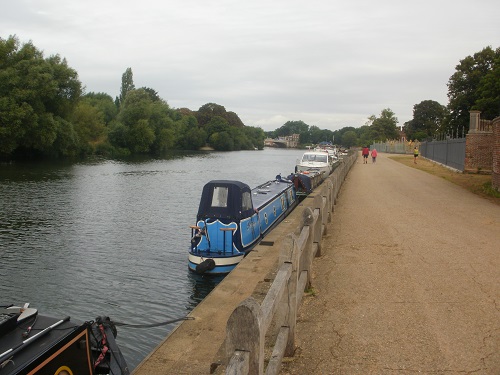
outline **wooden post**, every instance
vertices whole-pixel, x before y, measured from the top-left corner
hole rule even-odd
[[[325,196],[327,201],[326,204],[326,208],[328,211],[328,222],[330,223],[332,219],[332,206],[332,183],[330,179],[329,178],[326,182],[325,191]]]
[[[292,265],[292,271],[288,282],[287,295],[287,301],[283,301],[282,306],[286,305],[287,313],[287,320],[284,325],[289,328],[286,346],[284,356],[293,356],[295,349],[295,333],[297,310],[297,293],[303,294],[303,290],[297,290],[298,278],[298,268],[299,264],[298,260],[299,256],[299,250],[297,247],[297,242],[295,237],[293,234],[289,234],[284,238],[281,252],[280,253],[280,264],[283,262],[290,262]]]
[[[302,263],[299,267],[300,271],[307,270],[307,283],[306,287],[309,288],[311,284],[311,268],[313,256],[313,236],[314,214],[310,207],[305,207],[303,211],[302,218],[303,228],[300,235],[299,240],[299,252],[301,252]],[[322,201],[322,197],[318,194],[315,198],[315,202],[318,198]],[[301,244],[301,240],[305,240],[303,244]]]
[[[227,363],[231,363],[231,360],[236,351],[243,351],[249,353],[249,367],[248,374],[261,375],[264,370],[264,342],[265,334],[261,334],[260,321],[260,305],[251,297],[243,301],[233,312],[228,320],[226,328],[226,355]]]

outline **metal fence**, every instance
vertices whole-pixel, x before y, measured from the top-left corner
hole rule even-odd
[[[450,167],[460,171],[464,171],[465,165],[466,141],[466,137],[462,138],[448,139],[441,141],[422,142],[420,145],[420,152],[421,156]]]
[[[371,145],[371,149],[376,148],[378,152],[383,152],[397,154],[413,154],[413,150],[415,146],[418,148],[421,156],[460,171],[464,171],[465,163],[466,137],[456,138],[452,138],[448,137],[442,140],[434,140],[427,142],[399,142],[395,141],[385,142],[376,142]]]

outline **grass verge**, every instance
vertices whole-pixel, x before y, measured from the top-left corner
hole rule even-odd
[[[390,156],[389,158],[408,166],[435,175],[462,187],[473,193],[490,201],[500,206],[500,192],[496,191],[492,186],[492,176],[488,175],[461,173],[454,171],[429,160],[421,158],[418,159],[417,164],[414,163],[412,155],[399,155],[395,156]]]

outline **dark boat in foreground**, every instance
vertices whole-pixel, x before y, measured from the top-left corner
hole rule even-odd
[[[130,373],[122,354],[115,341],[116,331],[114,324],[108,317],[97,317],[95,321],[83,322],[72,321],[70,317],[59,319],[38,314],[37,310],[28,306],[20,307],[10,305],[0,306],[0,375],[23,374],[40,374],[63,375],[90,374],[88,375],[109,374],[124,375]]]

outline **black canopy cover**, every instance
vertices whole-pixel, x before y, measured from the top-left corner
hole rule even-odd
[[[202,220],[210,218],[236,220],[240,220],[250,216],[254,213],[253,205],[248,206],[248,201],[244,208],[243,196],[245,192],[251,198],[251,190],[248,185],[239,181],[225,180],[214,180],[209,182],[204,186],[200,202],[197,216],[197,220]],[[221,203],[221,199],[217,200],[217,198],[227,193],[227,198],[225,204]]]

